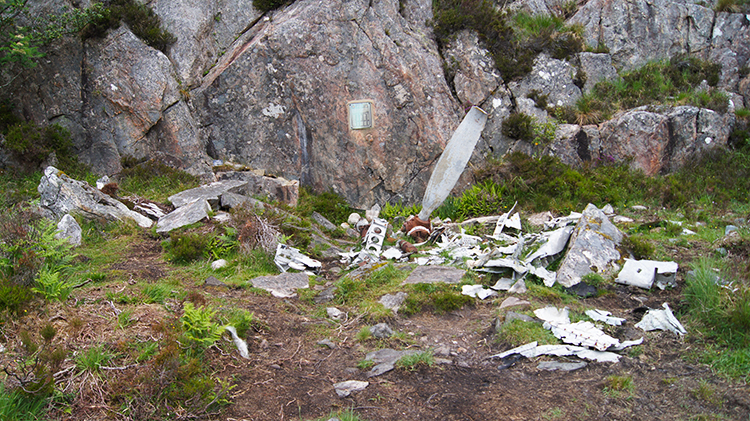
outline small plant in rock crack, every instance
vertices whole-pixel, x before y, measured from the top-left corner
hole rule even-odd
[[[212,320],[217,311],[203,306],[195,308],[193,304],[189,302],[184,305],[184,313],[181,319],[185,337],[198,349],[204,349],[209,347],[219,340],[225,329],[217,323]]]

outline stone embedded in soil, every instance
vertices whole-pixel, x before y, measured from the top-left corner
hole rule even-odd
[[[321,292],[316,296],[313,299],[316,304],[319,304],[331,301],[334,297],[334,293],[338,287],[334,286],[330,286]]]
[[[283,273],[275,276],[263,276],[255,278],[250,281],[254,287],[260,288],[269,291],[274,297],[281,298],[291,298],[297,295],[295,290],[309,288],[309,276],[305,273]]]
[[[227,285],[213,276],[210,276],[205,280],[204,285],[209,286],[226,287]]]
[[[386,309],[389,309],[396,313],[405,300],[408,294],[404,292],[399,292],[395,294],[387,294],[381,297],[379,301]]]
[[[522,306],[523,307],[530,306],[530,302],[516,297],[508,297],[500,304],[499,309],[514,307]]]
[[[74,218],[69,214],[65,214],[57,225],[57,232],[55,235],[55,239],[65,239],[73,246],[80,246],[82,238],[82,230],[80,226]]]
[[[334,388],[338,396],[343,398],[348,396],[352,393],[361,391],[365,389],[369,384],[370,382],[353,380],[345,381],[334,384]]]
[[[542,370],[551,371],[558,371],[556,370],[565,371],[572,371],[580,369],[586,367],[587,363],[582,361],[574,363],[569,363],[553,361],[543,361],[538,364],[537,368]]]
[[[441,282],[451,284],[459,283],[465,271],[457,268],[445,266],[438,266],[418,266],[403,282],[403,284],[430,283],[436,283]]]
[[[328,307],[326,310],[328,317],[329,317],[334,320],[338,321],[346,317],[346,313],[334,307]]]
[[[386,339],[393,335],[393,331],[388,324],[384,323],[380,323],[371,327],[370,330],[372,336],[378,339]]]
[[[366,355],[365,359],[373,362],[377,364],[368,373],[368,377],[373,377],[378,376],[393,369],[397,361],[404,356],[416,354],[417,350],[411,350],[399,351],[387,348],[371,352]]]

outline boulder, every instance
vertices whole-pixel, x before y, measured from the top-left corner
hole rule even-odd
[[[578,53],[578,58],[580,70],[585,76],[585,80],[583,88],[583,93],[589,93],[594,87],[598,83],[602,81],[609,81],[613,82],[619,79],[621,79],[616,69],[613,65],[611,55],[607,54],[601,54],[586,52]]]
[[[55,234],[55,239],[67,239],[72,246],[77,246],[81,245],[82,237],[82,230],[80,226],[74,218],[69,214],[65,214],[57,224],[57,234]]]
[[[448,44],[443,51],[444,58],[447,64],[448,71],[453,77],[453,83],[456,95],[465,107],[482,104],[498,86],[503,81],[489,52],[479,44],[478,35],[475,31],[464,30],[458,33]]]
[[[432,266],[419,266],[413,270],[411,274],[403,281],[403,284],[428,283],[436,283],[441,282],[449,284],[454,284],[459,283],[466,271],[452,267],[431,265]]]
[[[579,24],[583,26],[586,45],[596,46],[602,44],[610,51],[613,65],[622,71],[631,70],[653,60],[659,60],[682,54],[707,51],[711,43],[714,13],[710,8],[686,2],[684,3],[671,0],[593,0],[586,2],[570,20],[568,24]]]
[[[169,55],[175,66],[178,77],[186,88],[199,85],[203,73],[209,69],[239,35],[258,20],[263,14],[252,6],[253,0],[155,0],[150,3],[156,14],[161,18],[163,26],[176,37],[176,41],[170,46]]]
[[[580,282],[582,277],[589,273],[598,273],[605,277],[607,273],[614,271],[617,267],[616,263],[621,257],[617,248],[623,236],[622,232],[610,222],[606,215],[593,204],[589,204],[585,209],[571,237],[568,250],[557,272],[556,281],[565,287],[570,287]]]
[[[219,181],[180,192],[169,197],[168,200],[177,208],[187,205],[199,200],[204,200],[208,202],[212,209],[218,209],[220,201],[219,198],[226,192],[238,189],[246,184],[243,180],[226,180],[224,181]]]
[[[163,111],[179,101],[178,85],[170,61],[163,53],[148,46],[123,25],[102,39],[88,40],[84,69],[86,83],[82,88],[87,95],[83,103],[83,124],[87,129],[85,139],[79,139],[77,146],[81,153],[80,157],[83,162],[90,165],[93,171],[103,174],[113,174],[121,171],[120,160],[123,155],[141,158],[148,157],[159,148],[144,140],[149,132],[163,116]]]
[[[612,119],[601,124],[599,130],[601,138],[601,156],[608,158],[616,162],[631,160],[631,168],[642,170],[646,175],[655,175],[661,170],[667,150],[668,140],[670,135],[669,118],[665,115],[647,111],[646,107],[641,107],[617,115]]]
[[[507,85],[517,101],[522,98],[528,98],[533,89],[542,95],[547,95],[547,103],[551,106],[562,106],[573,105],[582,95],[581,90],[573,81],[576,71],[572,65],[566,61],[552,58],[544,54],[540,54],[534,61],[533,70],[521,80],[517,82],[512,82]]]
[[[332,188],[356,208],[364,209],[372,205],[396,200],[415,201],[420,199],[430,174],[430,166],[437,158],[462,116],[445,80],[439,54],[421,13],[400,15],[397,1],[337,0],[325,1],[299,0],[272,13],[272,19],[264,19],[238,39],[191,94],[202,136],[212,157],[266,169],[279,176],[311,186],[316,192]],[[372,100],[373,129],[349,130],[348,101]],[[415,0],[409,10],[432,8],[430,0]]]
[[[241,181],[244,183],[236,188],[232,188],[232,192],[247,196],[255,196],[266,197],[292,206],[296,206],[299,198],[299,180],[288,180],[281,177],[275,177],[260,175],[250,171],[232,171],[230,172],[221,172],[217,174],[217,180],[222,181]]]
[[[153,222],[148,218],[127,208],[124,204],[102,193],[85,182],[72,179],[54,167],[47,167],[37,189],[40,195],[40,207],[52,214],[55,218],[59,218],[68,213],[77,214],[89,219],[122,220],[131,220],[144,228],[150,228]]]
[[[198,222],[209,217],[209,211],[211,211],[211,205],[204,199],[197,199],[192,202],[176,209],[172,212],[160,218],[157,223],[156,230],[157,233],[167,233],[175,229]]]

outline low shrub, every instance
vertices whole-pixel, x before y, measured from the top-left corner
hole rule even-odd
[[[116,29],[123,23],[127,24],[133,33],[151,47],[166,53],[167,48],[176,41],[176,37],[161,26],[161,18],[147,5],[134,0],[105,0],[101,16],[83,30],[82,35],[83,39],[90,38],[103,37],[109,29]]]
[[[534,130],[533,125],[534,121],[533,117],[523,113],[519,113],[513,112],[503,121],[501,130],[502,134],[510,138],[531,142],[534,138]]]

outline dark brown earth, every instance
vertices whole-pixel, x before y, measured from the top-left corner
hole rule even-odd
[[[538,362],[555,358],[522,359],[507,369],[498,369],[499,361],[489,357],[512,347],[496,341],[493,328],[499,303],[506,295],[442,315],[429,313],[408,317],[395,316],[387,321],[395,331],[406,333],[405,338],[384,343],[369,341],[362,344],[353,338],[367,322],[350,311],[348,319],[339,323],[317,315],[315,305],[298,299],[279,299],[242,289],[183,285],[198,295],[218,297],[225,305],[249,309],[260,323],[248,338],[251,359],[241,359],[230,343],[207,350],[207,360],[217,376],[236,386],[228,392],[229,405],[216,415],[205,414],[197,419],[250,420],[295,420],[326,419],[333,411],[352,410],[364,420],[480,420],[499,419],[522,420],[747,420],[750,415],[750,387],[738,381],[721,378],[695,359],[696,351],[704,347],[693,334],[682,338],[667,332],[644,333],[632,327],[641,315],[633,310],[645,306],[657,308],[667,301],[678,315],[682,306],[680,289],[648,292],[614,285],[606,295],[582,300],[582,306],[602,308],[628,320],[625,326],[611,332],[620,339],[646,338],[640,352],[625,352],[619,363],[589,363],[585,368],[571,372],[550,372],[537,369]],[[99,343],[113,346],[132,339],[132,331],[139,339],[160,338],[158,322],[168,316],[164,306],[155,304],[134,306],[135,325],[126,330],[112,328],[117,313],[105,298],[108,292],[124,291],[127,285],[88,286],[84,294],[77,293],[76,304],[51,304],[41,317],[26,317],[6,327],[6,331],[35,330],[31,324],[51,320],[72,354]],[[108,398],[120,377],[136,375],[142,368],[136,365],[112,368],[103,376],[85,374],[61,378],[57,386],[65,393],[75,395],[70,413],[54,413],[54,419],[75,420],[128,419]],[[366,371],[356,368],[367,352],[386,346],[404,349],[429,350],[447,346],[449,354],[436,356],[440,362],[411,371],[399,368],[368,380]],[[163,262],[158,240],[144,236],[111,270],[135,273],[139,279],[155,281],[164,277],[171,267]],[[347,380],[362,380],[371,382],[365,390],[344,398],[337,397],[332,384]],[[608,376],[631,377],[633,390],[612,390]],[[316,343],[327,337],[337,345],[334,350]],[[182,302],[168,301],[165,308],[179,310]],[[694,249],[675,252],[696,253]],[[576,359],[558,358],[562,362]]]

